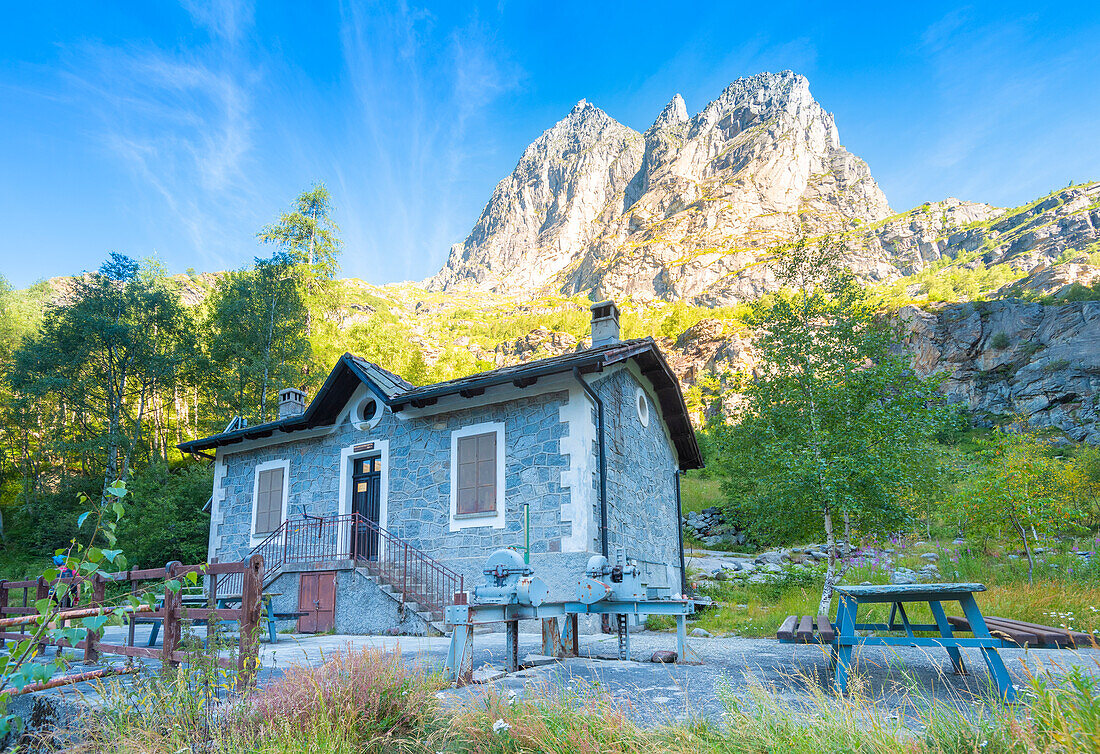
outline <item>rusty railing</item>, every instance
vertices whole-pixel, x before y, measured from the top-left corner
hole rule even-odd
[[[357,567],[364,567],[378,579],[400,593],[402,602],[414,602],[441,618],[445,606],[452,603],[454,593],[463,591],[464,583],[462,576],[412,545],[356,513],[330,517],[309,516],[290,518],[250,552],[263,556],[268,582],[287,565],[352,560]]]

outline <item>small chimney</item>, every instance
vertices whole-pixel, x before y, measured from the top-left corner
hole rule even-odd
[[[619,309],[613,301],[608,300],[600,302],[591,305],[592,318],[591,329],[593,347],[601,346],[619,342],[620,338]]]
[[[304,391],[294,388],[285,388],[279,392],[279,419],[283,419],[302,414],[305,409],[305,399],[306,395]]]

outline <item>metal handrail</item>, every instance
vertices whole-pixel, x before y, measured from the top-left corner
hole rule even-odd
[[[357,513],[330,517],[306,516],[288,519],[250,552],[264,556],[267,579],[272,579],[286,565],[292,563],[351,560],[394,588],[400,590],[401,602],[415,602],[434,613],[442,613],[445,606],[452,603],[454,593],[464,591],[464,577],[419,549]]]
[[[377,532],[379,541],[378,551],[373,558],[359,552],[356,557],[362,565],[395,588],[400,588],[402,602],[413,601],[442,616],[444,608],[453,602],[454,593],[464,591],[464,577],[406,541],[396,536],[369,520],[359,517],[360,524],[365,530]]]

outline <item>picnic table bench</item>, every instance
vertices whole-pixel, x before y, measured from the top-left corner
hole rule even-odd
[[[1073,648],[1096,647],[1100,639],[1092,634],[1057,627],[1053,627],[1022,621],[991,616],[985,616],[984,621],[991,634],[1002,641],[1002,646],[1010,647],[1054,648]],[[972,632],[969,621],[963,616],[948,616],[948,621],[956,631]]]
[[[834,685],[841,694],[846,692],[853,650],[860,645],[885,646],[941,647],[948,651],[955,673],[966,674],[960,649],[966,647],[979,648],[1002,698],[1012,703],[1017,695],[997,648],[1004,645],[1001,638],[993,636],[974,599],[974,594],[986,590],[983,584],[965,584],[922,584],[839,586],[834,589],[840,599],[835,625],[829,622],[827,616],[788,616],[777,633],[777,638],[784,643],[818,643],[830,646],[830,671],[834,678]],[[891,608],[887,623],[857,623],[859,605],[890,602]],[[917,624],[910,621],[904,605],[912,603],[927,603],[936,622],[931,624]],[[964,614],[965,628],[958,618],[953,624],[942,607],[942,601],[959,601]],[[1013,630],[1018,639],[1026,639],[1023,626],[1010,626],[1002,619],[995,619],[994,626],[1008,638]],[[904,632],[904,636],[860,636],[857,631],[896,633]],[[1037,626],[1029,632],[1036,640],[1049,638],[1049,632],[1038,632]],[[972,638],[954,636],[954,627],[972,634]],[[916,637],[916,631],[938,634],[930,637]]]
[[[276,630],[276,621],[281,620],[295,620],[306,614],[299,612],[275,612],[273,606],[273,599],[281,593],[265,592],[262,596],[262,606],[268,627],[270,643],[278,643],[278,634]],[[209,604],[209,598],[201,591],[202,587],[194,589],[186,589],[181,601],[185,607],[202,608]],[[131,619],[131,632],[135,623],[152,623],[152,628],[147,646],[155,646],[163,620],[159,618],[144,618],[136,616]],[[241,599],[240,595],[233,596],[219,596],[215,602],[217,608],[229,607],[233,603],[239,603]],[[195,623],[206,622],[202,620],[196,620]]]

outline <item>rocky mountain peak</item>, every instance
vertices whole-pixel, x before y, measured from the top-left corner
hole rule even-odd
[[[500,183],[465,243],[455,245],[443,270],[428,283],[434,290],[466,285],[496,291],[586,293],[653,299],[749,298],[771,285],[754,263],[765,250],[800,236],[834,232],[890,216],[890,208],[865,163],[841,148],[833,118],[812,98],[806,78],[786,70],[737,79],[695,116],[690,118],[681,95],[674,96],[643,137],[584,100],[528,147],[512,174]]]
[[[685,103],[681,95],[677,93],[664,108],[646,133],[672,125],[678,125],[687,122],[689,119]]]

